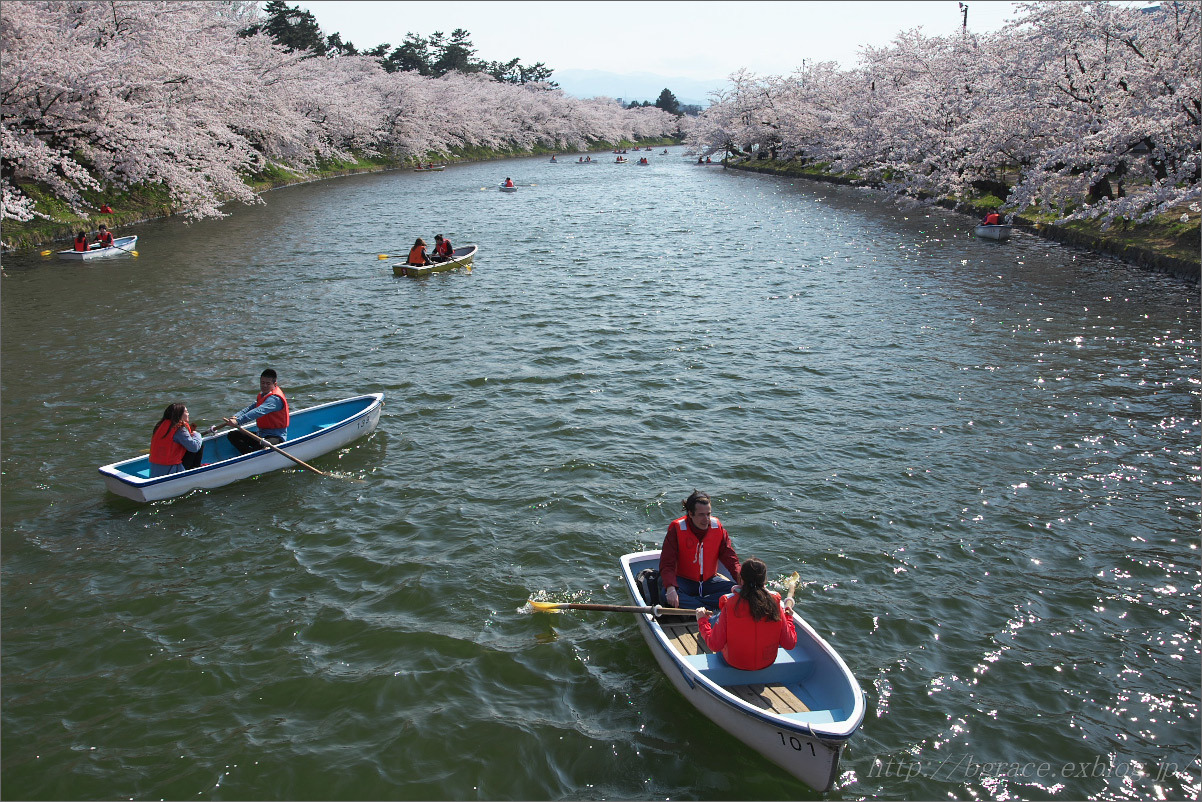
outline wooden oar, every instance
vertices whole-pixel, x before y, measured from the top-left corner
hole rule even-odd
[[[527,601],[535,611],[544,612],[552,612],[564,609],[574,609],[613,612],[619,612],[651,614],[657,617],[664,614],[673,615],[695,615],[695,610],[679,608],[665,608],[660,605],[648,606],[631,606],[579,603],[560,603],[542,602],[531,599]]]
[[[112,247],[116,248],[116,249],[124,251],[136,257],[140,254],[135,250],[130,250],[119,246],[114,243]]]
[[[320,475],[330,478],[339,478],[351,481],[362,482],[363,480],[351,477],[339,476],[325,472],[310,465],[289,453],[279,448],[274,444],[261,437],[249,431],[237,423],[233,423],[232,425],[240,431],[269,448],[283,455],[292,461],[305,468]]]

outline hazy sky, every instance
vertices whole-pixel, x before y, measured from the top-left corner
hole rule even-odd
[[[674,77],[720,80],[743,66],[758,74],[788,74],[804,59],[818,61],[833,60],[848,68],[856,62],[859,45],[887,46],[898,32],[920,26],[930,37],[958,32],[962,20],[958,0],[928,0],[909,2],[706,2],[633,2],[615,1],[505,2],[413,2],[397,0],[302,0],[294,3],[312,12],[326,35],[336,31],[362,51],[384,42],[398,46],[409,31],[426,37],[437,30],[449,35],[456,27],[468,30],[478,59],[501,62],[516,57],[528,66],[540,61],[554,70],[584,69],[623,73],[647,72]],[[967,17],[970,31],[995,31],[1014,14],[1012,2],[972,0]]]

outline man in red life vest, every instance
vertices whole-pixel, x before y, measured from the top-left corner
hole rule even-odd
[[[96,239],[94,243],[94,247],[112,247],[114,239],[112,235],[108,230],[105,224],[99,224]]]
[[[984,225],[1000,225],[1001,223],[1000,215],[995,211],[988,213],[983,222]]]
[[[708,494],[695,490],[681,505],[687,514],[671,522],[661,550],[660,565],[660,589],[669,606],[690,608],[703,607],[717,609],[719,600],[723,595],[738,589],[740,565],[728,534],[717,518],[711,515],[711,502]],[[719,561],[731,572],[733,580],[717,572]]]
[[[209,430],[210,435],[225,426],[246,425],[252,422],[257,423],[259,438],[278,445],[286,440],[290,416],[288,401],[277,383],[277,372],[269,368],[263,371],[260,377],[260,391],[255,401],[231,417],[223,419],[223,423],[212,426]],[[241,454],[265,448],[258,440],[240,431],[230,432],[229,442],[237,448]]]
[[[445,262],[450,260],[453,256],[454,249],[449,240],[444,238],[441,234],[436,234],[434,251],[431,257],[433,262]]]
[[[507,177],[505,180],[504,185],[505,187],[510,188],[514,187],[514,184],[511,178]]]

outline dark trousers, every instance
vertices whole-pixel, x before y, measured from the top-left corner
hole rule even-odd
[[[244,454],[265,448],[258,440],[246,434],[241,431],[235,430],[228,435],[229,442],[242,454]],[[283,438],[272,435],[268,435],[261,438],[276,445],[283,443]]]
[[[203,444],[202,447],[195,452],[190,452],[186,451],[182,459],[182,465],[185,470],[192,469],[198,467],[202,464]]]

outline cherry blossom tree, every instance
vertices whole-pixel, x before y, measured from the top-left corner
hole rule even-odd
[[[326,160],[384,153],[403,160],[474,145],[489,148],[584,147],[590,142],[667,135],[676,130],[676,118],[658,109],[626,110],[610,99],[577,100],[544,81],[509,82],[481,72],[449,71],[437,78],[406,71],[387,72],[375,54],[354,55],[348,48],[333,48],[326,57],[304,49],[290,50],[265,33],[257,4],[248,0],[95,1],[13,0],[0,8],[0,187],[3,219],[28,220],[39,214],[20,186],[39,182],[81,214],[89,213],[83,192],[144,185],[163,185],[175,205],[192,217],[221,216],[225,201],[259,202],[244,179],[272,165],[307,170]]]
[[[787,78],[738,72],[691,129],[688,142],[703,153],[728,149],[825,162],[835,172],[855,173],[911,198],[936,198],[973,192],[996,193],[1012,211],[1035,205],[1066,218],[1101,218],[1106,226],[1118,218],[1142,220],[1199,197],[1202,66],[1197,51],[1202,35],[1198,3],[1170,2],[1150,11],[1094,2],[1042,2],[1020,5],[1018,17],[998,34],[982,37],[966,31],[951,37],[926,37],[918,30],[902,32],[887,48],[863,48],[860,63],[852,70],[805,64]]]

